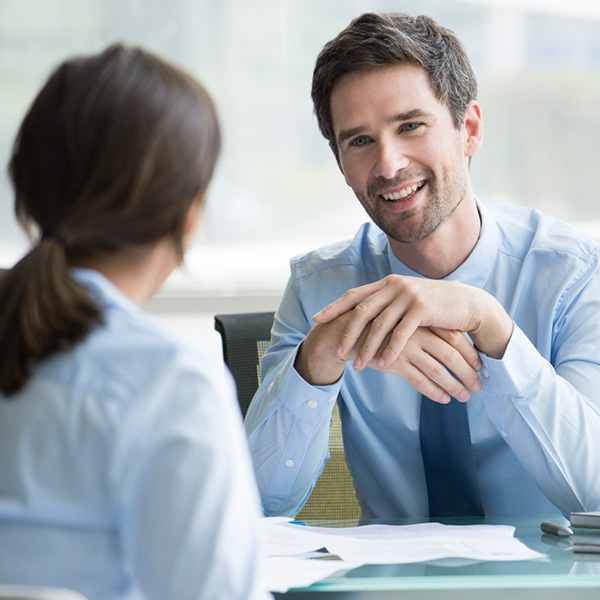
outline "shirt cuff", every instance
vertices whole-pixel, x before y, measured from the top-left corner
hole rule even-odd
[[[303,379],[293,366],[295,359],[295,353],[288,369],[281,373],[283,379],[279,382],[277,395],[287,411],[300,420],[313,424],[321,420],[324,412],[330,414],[338,396],[343,376],[333,384],[325,386],[313,386]]]
[[[545,361],[536,348],[519,327],[515,323],[514,330],[504,355],[502,359],[493,359],[482,353],[479,354],[483,365],[480,374],[485,392],[497,395],[505,395],[516,397],[525,395],[544,367]]]

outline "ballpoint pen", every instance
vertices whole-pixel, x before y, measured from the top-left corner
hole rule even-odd
[[[543,532],[559,537],[569,537],[573,535],[572,530],[568,527],[555,524],[550,522],[546,521],[542,522],[540,527]]]

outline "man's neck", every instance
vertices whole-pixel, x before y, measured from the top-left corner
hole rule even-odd
[[[468,257],[476,246],[481,230],[481,218],[474,198],[471,194],[463,200],[456,209],[440,227],[429,236],[421,241],[409,244],[389,239],[391,248],[397,258],[417,273],[432,279],[442,279],[456,270]]]

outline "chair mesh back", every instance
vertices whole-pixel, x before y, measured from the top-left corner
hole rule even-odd
[[[253,397],[260,383],[260,363],[263,355],[270,346],[270,333],[273,322],[274,312],[258,313],[215,315],[215,329],[221,334],[224,359],[233,375],[236,382],[240,407],[244,416]],[[344,458],[341,423],[337,404],[333,410],[329,441],[330,459],[327,463],[309,498],[296,518],[303,520],[328,519],[344,519],[355,520],[360,518],[360,507],[356,498],[353,482]]]
[[[345,460],[343,448],[342,431],[338,406],[337,403],[333,410],[329,438],[330,458],[317,481],[309,498],[299,513],[296,518],[300,520],[329,519],[344,519],[355,520],[360,519],[361,513],[360,506],[356,497],[353,481]]]
[[[224,358],[236,382],[239,403],[244,418],[249,405],[260,383],[260,361],[270,344],[270,333],[274,316],[273,312],[221,315],[215,315],[215,329],[221,334]]]

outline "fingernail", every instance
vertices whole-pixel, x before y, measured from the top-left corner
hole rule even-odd
[[[360,357],[357,357],[354,362],[354,368],[356,369],[360,369],[362,365],[362,361],[361,361]]]
[[[385,359],[384,358],[380,358],[377,362],[376,364],[378,368],[382,368],[385,367],[386,363]]]
[[[336,349],[334,353],[334,355],[336,358],[340,358],[342,356],[343,352],[343,346],[341,345],[339,345]]]
[[[474,369],[478,371],[482,369],[483,365],[482,361],[480,359],[476,359],[478,360],[474,363]]]
[[[470,395],[468,391],[465,390],[460,393],[460,400],[464,402],[468,401],[470,397]]]
[[[451,400],[451,396],[447,394],[444,394],[443,398],[442,396],[442,403],[446,404],[450,402]]]
[[[482,380],[477,379],[475,383],[473,384],[472,388],[475,393],[481,392],[483,385],[481,381]]]

